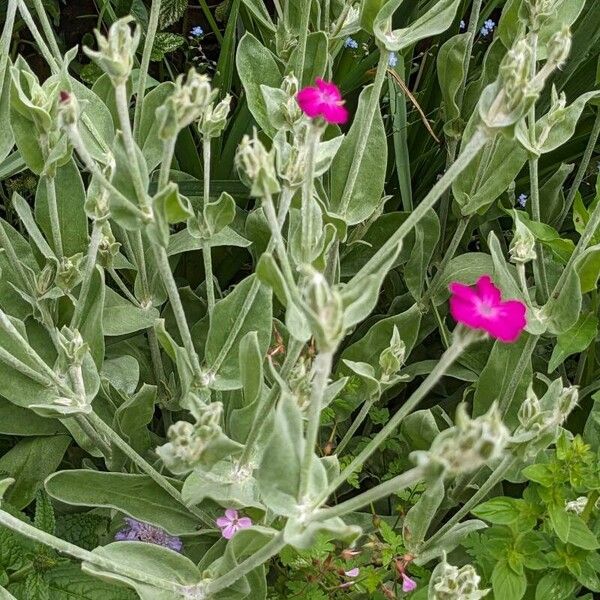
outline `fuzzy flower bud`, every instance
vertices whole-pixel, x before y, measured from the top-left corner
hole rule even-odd
[[[565,511],[580,515],[582,514],[586,507],[589,499],[585,496],[580,496],[575,500],[569,501],[565,501]]]
[[[225,127],[227,118],[230,111],[231,97],[228,93],[216,106],[212,104],[207,108],[200,124],[199,125],[199,130],[202,134],[204,138],[212,138],[220,136]]]
[[[205,75],[198,74],[194,69],[190,69],[186,77],[179,75],[175,83],[175,89],[164,105],[158,108],[156,112],[159,130],[159,137],[164,140],[169,139],[176,136],[178,132],[201,118],[217,92],[212,90],[209,78]]]
[[[526,398],[519,409],[518,416],[519,421],[523,428],[530,429],[536,422],[541,412],[541,404],[531,385],[530,385],[528,389]]]
[[[59,264],[59,265],[56,277],[56,283],[60,289],[66,292],[71,290],[81,281],[82,275],[81,269],[84,261],[84,257],[82,253],[79,253],[70,257],[63,257]]]
[[[135,26],[133,34],[130,25],[134,18],[130,16],[117,20],[112,24],[106,37],[97,30],[95,31],[98,47],[96,51],[84,46],[84,52],[108,75],[115,86],[125,84],[131,73],[133,66],[135,54],[140,41],[141,32],[139,26]]]
[[[516,211],[514,211],[515,230],[515,234],[511,242],[509,250],[511,262],[524,264],[536,258],[535,245],[535,237],[528,227],[524,225],[517,215]]]
[[[393,375],[399,371],[403,364],[405,359],[406,349],[405,343],[401,340],[399,332],[396,326],[394,326],[391,340],[389,346],[381,352],[379,359],[379,364],[382,370],[382,381],[387,381]]]
[[[268,152],[262,143],[258,138],[255,131],[253,139],[245,134],[238,149],[235,159],[235,164],[241,179],[250,189],[251,196],[261,197],[279,192],[280,188],[276,175],[273,152]]]
[[[198,462],[206,446],[207,439],[197,435],[195,426],[191,423],[184,421],[180,421],[170,426],[167,433],[168,443],[156,449],[156,452],[163,461],[166,467],[174,473],[185,473],[192,469],[194,465]]]
[[[63,327],[58,336],[58,340],[60,353],[60,359],[63,369],[73,365],[81,365],[85,355],[89,350],[89,346],[84,341],[79,331],[75,329],[73,330],[67,327]]]
[[[121,244],[117,242],[112,232],[109,222],[105,222],[102,226],[102,238],[101,238],[98,250],[98,261],[104,268],[108,268],[112,267],[114,259],[119,252]]]
[[[491,462],[501,457],[509,437],[508,430],[501,420],[500,413],[495,403],[485,415],[472,419],[467,415],[464,405],[460,404],[457,410],[456,425],[440,433],[434,440],[429,452],[418,451],[413,453],[417,463],[422,465],[435,464],[441,465],[449,475],[454,475],[475,470],[486,463]]]
[[[340,294],[331,287],[323,275],[310,267],[307,267],[308,281],[305,291],[305,297],[310,313],[309,318],[318,347],[322,351],[334,351],[344,334],[343,322],[344,312],[343,304]]]
[[[571,386],[567,388],[564,388],[562,393],[559,399],[558,406],[559,411],[563,421],[567,418],[574,408],[577,406],[579,394],[577,386]]]
[[[565,27],[553,34],[548,43],[547,48],[547,62],[556,67],[562,66],[566,60],[571,50],[572,38],[569,27]]]
[[[44,296],[53,286],[56,274],[56,268],[55,264],[51,263],[47,263],[37,277],[36,282],[36,294],[40,297]]]
[[[564,0],[526,0],[522,6],[522,18],[529,23],[531,30],[538,32],[546,20],[556,12]]]
[[[273,140],[273,146],[275,153],[275,161],[278,175],[286,184],[291,189],[295,189],[301,187],[306,173],[306,154],[305,150],[298,142],[297,136],[294,136],[293,145],[287,141],[285,131],[282,129],[278,131]]]
[[[61,90],[59,93],[57,112],[59,127],[63,129],[74,125],[78,122],[80,114],[80,107],[77,99],[75,95],[69,91]]]
[[[434,569],[430,582],[429,593],[429,600],[478,600],[484,597],[489,593],[489,589],[481,590],[479,586],[481,579],[472,565],[464,565],[461,569],[447,563],[445,560]]]

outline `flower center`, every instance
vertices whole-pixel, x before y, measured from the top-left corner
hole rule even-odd
[[[496,308],[485,302],[480,302],[478,308],[481,315],[487,317],[491,317],[496,316]]]
[[[335,104],[339,104],[339,100],[337,99],[335,95],[327,91],[321,91],[320,94],[320,98],[322,103],[331,105]]]

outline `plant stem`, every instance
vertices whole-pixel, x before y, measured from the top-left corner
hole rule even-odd
[[[406,416],[408,416],[439,381],[468,345],[474,341],[478,334],[472,331],[463,332],[456,332],[453,342],[444,353],[435,367],[398,411],[394,414],[386,424],[330,485],[324,493],[319,497],[317,505],[322,504],[332,492],[347,480],[349,476],[358,470],[370,457],[375,451],[397,428]]]
[[[113,280],[129,301],[133,303],[136,307],[141,307],[140,303],[130,291],[125,284],[115,269],[111,267],[112,268],[107,269],[109,273]]]
[[[116,573],[139,582],[147,584],[163,590],[182,594],[184,586],[163,579],[144,572],[133,569],[103,557],[99,554],[85,550],[62,539],[38,529],[0,509],[0,524],[34,541],[47,545],[58,552],[88,563],[108,572]]]
[[[158,27],[161,4],[161,0],[152,0],[143,52],[139,72],[133,130],[135,140],[139,141],[139,135],[141,123],[143,117],[144,99],[148,72],[154,41]],[[136,159],[134,155],[131,159]]]
[[[312,0],[306,0],[303,5],[303,11],[301,16],[301,20],[299,34],[299,38],[296,51],[297,52],[296,63],[296,71],[295,75],[299,81],[301,88],[303,84],[304,86],[303,77],[305,62],[307,39],[310,25],[310,15],[312,3]]]
[[[357,416],[354,420],[342,439],[336,448],[336,454],[339,456],[348,443],[351,441],[355,433],[366,418],[370,410],[379,397],[377,394],[373,394],[364,402]]]
[[[425,471],[423,467],[415,467],[369,490],[346,501],[331,507],[318,510],[314,516],[316,520],[324,520],[337,517],[341,517],[349,513],[354,512],[367,505],[387,497],[404,489],[414,486],[423,480],[425,475]]]
[[[203,13],[209,24],[219,43],[222,44],[224,40],[219,28],[211,12],[206,0],[198,0]]]
[[[419,204],[415,208],[408,217],[361,269],[355,277],[360,277],[370,273],[375,266],[385,257],[390,250],[398,245],[406,235],[435,204],[445,190],[449,188],[452,183],[467,167],[490,138],[490,133],[484,129],[478,129],[466,145],[463,151],[452,165]]]
[[[538,340],[539,336],[529,334],[529,336],[518,360],[517,365],[512,374],[506,389],[499,400],[498,406],[503,417],[505,417],[511,405],[518,386],[522,379]]]
[[[163,151],[158,183],[157,190],[160,191],[168,184],[169,180],[170,172],[174,154],[176,142],[176,138],[174,135],[163,142]]]
[[[84,414],[76,414],[73,418],[77,424],[85,434],[104,456],[108,462],[113,454],[109,444],[105,440],[89,423]]]
[[[530,307],[532,304],[526,278],[525,263],[519,262],[516,266],[519,280],[522,292],[527,303]]]
[[[449,263],[454,256],[469,224],[471,217],[467,216],[460,219],[449,246],[445,253],[436,273],[422,297],[420,302],[425,306],[427,303],[436,292],[440,282],[444,276]]]
[[[73,329],[78,329],[80,325],[86,298],[89,292],[92,277],[96,264],[98,250],[102,236],[102,225],[96,220],[94,220],[91,235],[82,282],[77,303],[76,303],[70,326]]]
[[[506,473],[511,469],[518,459],[511,456],[506,456],[485,481],[480,488],[451,518],[431,537],[425,542],[421,548],[421,553],[438,541],[442,536],[452,529],[452,527],[471,511],[472,508],[479,504],[499,482],[503,480]]]
[[[302,224],[302,235],[303,259],[306,264],[312,263],[313,236],[312,226],[313,204],[314,200],[313,196],[314,184],[315,160],[317,146],[319,142],[321,132],[317,125],[311,124],[306,141],[307,147],[307,171],[305,175],[302,190],[301,216]]]
[[[593,127],[584,152],[583,156],[572,185],[567,196],[564,207],[561,213],[558,224],[557,229],[560,230],[573,204],[576,195],[582,182],[588,167],[600,134],[600,110],[597,110]]]
[[[215,305],[214,280],[212,262],[211,247],[208,241],[203,241],[202,246],[202,251],[205,274],[205,281],[208,309],[209,323],[212,323],[212,317]],[[211,141],[209,137],[204,137],[203,142],[203,208],[204,210],[210,201],[210,184],[211,162]]]
[[[299,494],[298,500],[302,504],[309,488],[313,459],[318,438],[323,396],[326,389],[332,366],[333,356],[333,350],[319,352],[314,361],[313,368],[314,375],[312,383],[310,401],[308,411],[308,423],[303,458],[301,466]]]
[[[357,146],[344,188],[340,202],[339,215],[345,215],[354,192],[354,189],[366,150],[371,130],[374,117],[379,104],[379,100],[381,93],[387,70],[388,60],[387,52],[380,48],[380,54],[373,86],[369,100],[361,127]]]
[[[469,18],[469,22],[466,34],[470,36],[468,39],[463,63],[464,75],[455,96],[455,101],[461,115],[462,110],[472,51],[475,38],[475,33],[478,27],[480,13],[483,0],[474,0],[471,6],[471,10]],[[440,206],[440,226],[441,230],[440,245],[440,249],[443,249],[445,242],[446,228],[450,202],[450,188],[443,195]],[[454,162],[459,145],[459,139],[451,139],[448,145],[448,151],[445,169],[447,171]]]
[[[54,57],[59,63],[62,61],[62,54],[58,46],[55,35],[49,20],[44,6],[42,0],[33,0],[35,10],[41,23],[45,35]]]
[[[142,457],[133,449],[108,425],[96,414],[93,412],[86,416],[95,430],[105,435],[107,439],[123,452],[127,457],[164,490],[179,503],[206,525],[210,528],[214,529],[214,521],[205,512],[198,508],[193,506],[187,506],[178,490],[161,474],[157,471]]]
[[[54,249],[58,259],[62,259],[64,255],[57,203],[55,180],[54,176],[48,176],[45,178],[46,186],[46,191],[50,223],[51,227],[51,232]]]
[[[10,54],[10,47],[17,8],[17,0],[9,0],[8,5],[6,10],[5,21],[0,38],[0,74],[5,74]],[[3,91],[4,77],[0,77],[0,98],[2,97]]]
[[[286,545],[282,531],[275,536],[275,537],[256,552],[224,574],[211,582],[207,588],[210,596],[232,585],[242,577],[251,571],[267,562],[273,556],[279,553],[282,548]]]
[[[153,245],[153,249],[155,258],[161,278],[166,289],[182,340],[185,349],[195,376],[199,383],[203,381],[203,375],[198,356],[194,347],[191,334],[177,286],[170,267],[166,251],[164,248]]]
[[[25,0],[19,0],[18,5],[19,11],[39,48],[39,50],[50,67],[53,73],[57,73],[59,70],[59,64],[53,56],[51,51],[45,42],[30,13],[24,1]]]

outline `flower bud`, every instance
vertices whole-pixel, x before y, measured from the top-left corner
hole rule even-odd
[[[206,446],[206,440],[196,435],[196,427],[191,423],[184,421],[179,421],[169,427],[167,434],[169,442],[166,444],[157,448],[156,451],[158,455],[163,461],[167,468],[176,474],[188,472],[192,469],[199,460]]]
[[[215,106],[211,104],[206,110],[199,126],[199,130],[206,139],[212,138],[220,136],[225,127],[227,118],[229,114],[231,101],[231,97],[228,93],[223,100],[222,100]]]
[[[437,436],[428,452],[417,452],[413,453],[418,464],[441,464],[449,475],[454,475],[474,470],[485,464],[501,457],[509,437],[508,429],[502,422],[498,407],[494,404],[485,415],[472,419],[467,414],[462,403],[457,410],[456,425],[444,431]]]
[[[292,190],[302,186],[306,172],[306,152],[297,142],[296,136],[294,136],[293,145],[288,142],[286,138],[286,133],[282,128],[275,136],[273,140],[273,147],[275,154],[275,161],[278,175],[285,183],[288,188]]]
[[[566,61],[571,49],[572,37],[569,27],[565,26],[560,30],[553,34],[548,43],[547,48],[547,62],[558,68]]]
[[[530,429],[537,420],[541,412],[541,404],[531,385],[530,385],[528,389],[526,398],[519,409],[518,418],[521,425],[526,429]]]
[[[567,388],[564,388],[562,393],[559,399],[558,405],[558,409],[563,421],[567,418],[574,408],[577,406],[579,393],[577,386],[571,386]]]
[[[104,268],[108,268],[112,267],[114,259],[119,252],[121,244],[117,242],[112,232],[109,221],[105,221],[102,226],[102,235],[98,250],[98,261]]]
[[[258,197],[269,196],[278,192],[280,188],[276,175],[273,151],[268,152],[262,143],[258,138],[255,131],[253,139],[246,135],[244,136],[236,154],[235,160],[235,164],[241,179],[250,189],[251,195]]]
[[[79,331],[75,329],[71,329],[64,326],[58,335],[59,353],[60,353],[59,360],[64,370],[73,365],[77,366],[82,364],[84,357],[89,351],[89,346],[84,341]]]
[[[535,245],[535,237],[528,227],[522,223],[515,210],[514,213],[515,229],[515,234],[511,242],[509,250],[511,262],[524,264],[536,258]]]
[[[310,365],[307,360],[301,357],[293,368],[289,376],[289,385],[291,393],[300,409],[303,411],[307,409],[310,403],[311,387],[311,380]]]
[[[467,564],[460,568],[461,569],[447,563],[445,559],[442,563],[438,564],[434,570],[431,577],[428,598],[431,600],[478,600],[486,596],[490,590],[489,589],[481,590],[479,587],[481,579],[472,565]]]
[[[589,499],[585,496],[580,496],[575,500],[569,501],[565,501],[565,511],[580,515],[582,514],[586,507]]]
[[[95,31],[98,47],[96,51],[84,46],[84,52],[108,75],[115,86],[125,84],[131,73],[134,61],[135,53],[139,44],[141,35],[140,28],[136,25],[132,35],[130,23],[134,19],[130,16],[117,20],[112,24],[106,37],[97,30]]]
[[[382,370],[382,381],[387,381],[393,375],[399,371],[403,364],[405,359],[406,347],[405,343],[401,340],[398,329],[395,325],[394,327],[391,340],[389,346],[381,352],[379,359],[379,363]]]
[[[56,275],[56,268],[55,264],[51,263],[47,263],[37,277],[36,282],[36,294],[40,297],[44,296],[53,286]]]
[[[56,276],[56,283],[61,290],[68,292],[78,285],[82,278],[81,268],[84,261],[84,257],[82,253],[79,253],[70,257],[63,257],[60,262]]]
[[[175,89],[164,105],[158,108],[156,112],[159,130],[159,137],[163,140],[169,139],[176,136],[178,132],[201,118],[209,106],[216,93],[211,87],[209,78],[205,75],[197,73],[194,69],[190,69],[185,80],[183,75],[179,75],[175,83]]]
[[[531,29],[536,32],[541,28],[545,21],[557,11],[560,5],[565,0],[526,0],[522,6],[522,11],[521,15],[524,21],[528,22]]]
[[[80,109],[78,101],[75,95],[69,91],[61,90],[59,93],[59,97],[57,111],[58,122],[60,128],[65,128],[74,125],[78,122],[80,114]]]
[[[305,290],[305,297],[310,313],[309,318],[319,351],[333,351],[340,342],[344,332],[343,322],[344,312],[342,298],[337,290],[333,290],[323,275],[311,267],[304,268],[309,276]]]

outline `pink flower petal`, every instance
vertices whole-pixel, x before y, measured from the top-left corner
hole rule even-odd
[[[348,110],[344,106],[340,105],[323,105],[322,113],[324,117],[329,123],[336,124],[343,124],[347,122],[349,117]]]
[[[328,96],[333,100],[341,101],[342,97],[339,88],[334,84],[330,82],[327,82],[319,78],[316,79],[316,84],[319,90],[321,90],[324,94]]]
[[[449,304],[451,314],[456,321],[474,329],[483,329],[496,339],[508,343],[516,341],[526,325],[526,307],[521,301],[515,300],[502,301],[500,290],[496,287],[488,275],[483,275],[477,282],[475,287],[470,287],[458,282],[451,283],[449,287],[452,294]]]
[[[236,526],[230,525],[229,525],[222,530],[222,537],[228,540],[232,538],[235,534],[237,530]]]
[[[219,528],[227,527],[231,524],[231,520],[225,516],[221,516],[216,519],[216,523]]]
[[[402,591],[406,593],[406,592],[410,592],[416,589],[417,585],[417,583],[405,574],[402,574]]]
[[[345,572],[345,576],[353,578],[358,576],[360,573],[360,569],[357,567],[356,567]]]
[[[237,524],[240,529],[243,529],[252,527],[252,521],[250,518],[246,517],[242,517],[238,519]]]
[[[232,521],[237,519],[238,517],[238,511],[234,509],[227,509],[225,512],[225,516],[230,520]]]

